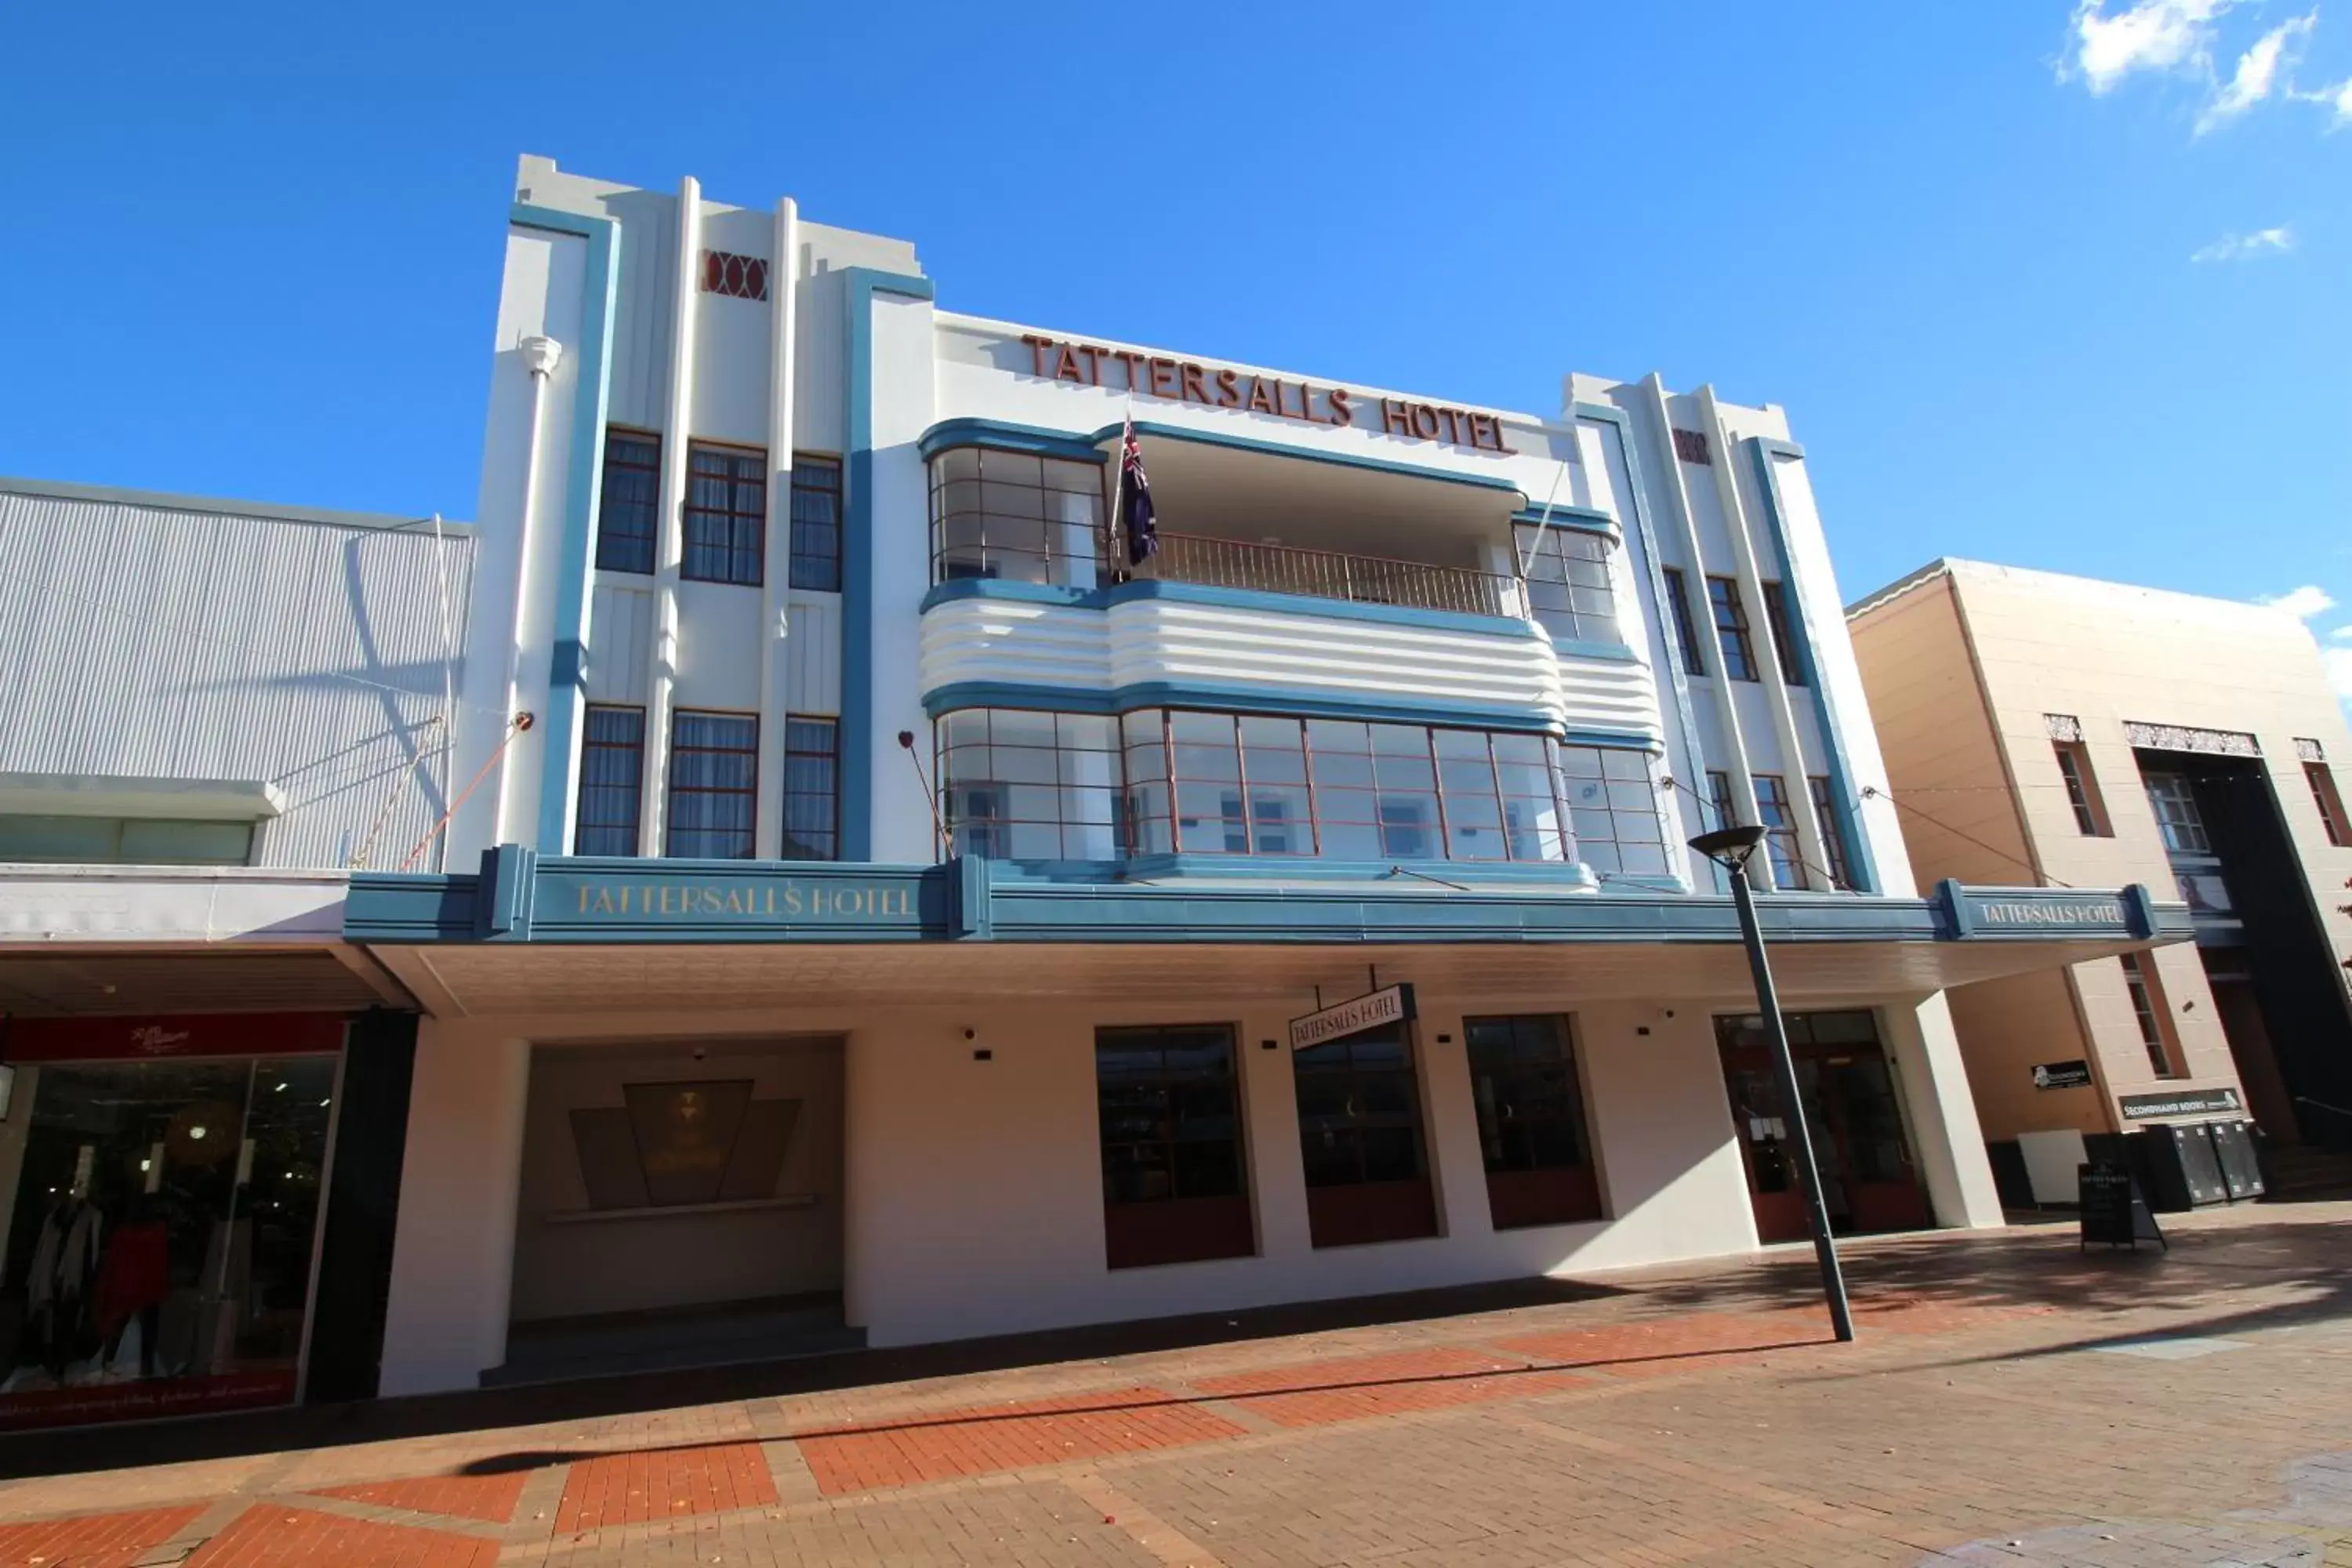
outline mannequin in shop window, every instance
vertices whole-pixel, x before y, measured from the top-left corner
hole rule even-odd
[[[139,1377],[154,1377],[157,1365],[163,1304],[170,1290],[167,1230],[160,1200],[151,1194],[141,1199],[127,1220],[115,1229],[107,1246],[95,1287],[95,1317],[105,1365],[117,1367],[124,1336],[135,1330]]]
[[[44,1219],[26,1281],[26,1330],[17,1355],[20,1369],[41,1366],[53,1380],[61,1380],[68,1363],[87,1357],[95,1346],[94,1300],[105,1229],[102,1214],[79,1190],[73,1190],[52,1205]]]

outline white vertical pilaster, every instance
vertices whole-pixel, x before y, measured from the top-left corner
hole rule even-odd
[[[762,860],[779,858],[782,842],[784,749],[787,718],[792,483],[793,464],[795,361],[799,260],[799,226],[796,201],[787,196],[777,204],[770,268],[772,343],[770,384],[768,536],[764,560],[760,657],[760,745],[761,753],[755,825],[755,856]]]
[[[1945,994],[1936,992],[1915,1005],[1891,1003],[1879,1009],[1915,1153],[1937,1223],[1948,1227],[1988,1227],[2005,1223],[1987,1151]]]
[[[1663,380],[1654,372],[1641,383],[1643,406],[1653,419],[1677,540],[1689,564],[1685,588],[1696,593],[1696,603],[1687,606],[1697,619],[1694,629],[1703,628],[1702,658],[1711,654],[1712,675],[1708,679],[1727,753],[1723,759],[1732,786],[1734,812],[1747,824],[1760,821],[1754,784],[1729,674],[1725,668],[1715,631],[1705,555],[1688,491],[1674,441],[1673,421]],[[1762,890],[1771,888],[1769,864],[1765,857],[1751,856],[1746,871],[1752,885]],[[1718,759],[1700,758],[1697,763],[1701,777],[1682,782],[1703,797],[1706,795],[1706,762]],[[1714,886],[1701,880],[1707,873],[1694,863],[1693,886]],[[1629,450],[1629,463],[1638,458]]]
[[[1769,718],[1784,759],[1784,782],[1798,830],[1800,852],[1809,868],[1803,872],[1808,884],[1832,864],[1811,795],[1807,758],[1795,726],[1780,650],[1768,614],[1755,539],[1733,468],[1734,447],[1710,384],[1697,391],[1716,487],[1730,538],[1742,595],[1748,605],[1751,637],[1760,653],[1759,672]],[[1792,584],[1781,578],[1784,602],[1792,602]]]
[[[701,222],[698,182],[688,175],[682,180],[678,196],[670,357],[655,565],[655,623],[650,647],[642,782],[639,854],[649,858],[662,855],[666,842],[667,785],[677,668],[679,655],[678,583],[683,553],[683,511],[688,488],[688,447],[693,428],[695,359]]]
[[[478,1387],[480,1374],[505,1361],[531,1047],[526,1040],[489,1037],[463,1024],[428,1018],[420,1022],[410,1100],[383,1353],[381,1392],[384,1396]]]

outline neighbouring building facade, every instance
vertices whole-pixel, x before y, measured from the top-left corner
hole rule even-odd
[[[1728,819],[1769,828],[1756,879],[1843,1227],[1991,1225],[2000,1212],[1944,990],[2186,940],[2188,911],[2116,878],[2093,889],[1914,885],[1814,510],[1807,461],[1778,408],[1575,375],[1550,414],[1474,406],[947,310],[910,245],[767,211],[588,180],[523,160],[500,286],[457,777],[483,781],[457,806],[446,873],[354,872],[343,928],[422,1007],[382,1360],[386,1393],[856,1342],[893,1344],[1748,1251],[1802,1226],[1726,884],[1684,841]],[[1148,530],[1119,479],[1129,421],[1154,504]]]
[[[1964,561],[1940,561],[1858,602],[1849,613],[1852,634],[1915,872],[1922,879],[2019,877],[2052,887],[2141,882],[2178,889],[2192,913],[2195,942],[2021,975],[1954,993],[1950,1005],[1985,1135],[2038,1198],[2068,1197],[2084,1142],[2151,1131],[2189,1157],[2163,1161],[2155,1184],[2193,1203],[2230,1196],[2229,1173],[2200,1147],[2199,1129],[2253,1121],[2273,1143],[2352,1147],[2352,1022],[2345,990],[2352,841],[2335,771],[2352,752],[2341,710],[2305,626],[2279,609]]]
[[[360,1396],[374,1390],[416,1008],[407,990],[342,938],[350,867],[438,868],[450,780],[447,714],[467,628],[474,534],[453,523],[0,479],[0,1431]]]

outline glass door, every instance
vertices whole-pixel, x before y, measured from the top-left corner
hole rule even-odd
[[[1906,1139],[1894,1084],[1870,1012],[1858,1011],[1787,1015],[1791,1053],[1832,1228],[1837,1234],[1920,1228],[1931,1220]],[[1728,1096],[1762,1242],[1802,1240],[1808,1234],[1801,1184],[1790,1142],[1791,1134],[1759,1018],[1748,1016],[1719,1017],[1717,1026]]]

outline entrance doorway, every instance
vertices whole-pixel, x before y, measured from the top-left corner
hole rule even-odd
[[[818,1037],[541,1045],[532,1050],[507,1362],[485,1381],[514,1382],[769,1359],[859,1343],[843,1323],[843,1041]]]
[[[1929,1210],[1906,1133],[1891,1071],[1871,1011],[1853,1010],[1786,1015],[1790,1047],[1833,1233],[1849,1234],[1921,1228],[1929,1224]],[[1805,1239],[1807,1228],[1802,1192],[1789,1139],[1790,1131],[1759,1017],[1750,1015],[1717,1017],[1716,1024],[1729,1101],[1745,1163],[1759,1238],[1767,1243]]]

